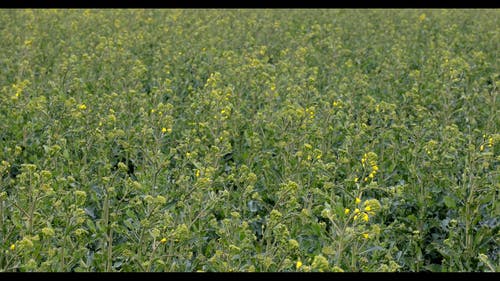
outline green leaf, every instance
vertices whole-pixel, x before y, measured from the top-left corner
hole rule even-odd
[[[87,226],[88,226],[90,231],[92,232],[90,233],[96,233],[96,228],[92,220],[87,220],[86,223],[87,221]]]
[[[132,219],[134,221],[138,220],[137,219],[136,215],[135,214],[131,209],[127,209],[125,212],[127,216],[127,218]]]
[[[63,154],[63,156],[66,160],[70,160],[70,155],[68,150],[66,149],[64,149]]]
[[[425,268],[425,269],[430,271],[433,272],[441,272],[442,270],[442,266],[438,264],[430,264],[423,267]]]
[[[445,196],[444,199],[443,199],[446,206],[447,207],[451,209],[456,209],[456,205],[455,201],[452,197],[448,196]]]

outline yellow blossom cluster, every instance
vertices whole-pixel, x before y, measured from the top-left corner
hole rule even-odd
[[[356,197],[354,202],[356,206],[356,207],[353,212],[353,217],[354,221],[361,220],[365,222],[369,222],[370,216],[375,216],[377,212],[381,209],[381,205],[379,201],[376,199],[368,199],[363,202],[362,202],[361,198],[357,197]],[[344,213],[345,215],[349,215],[352,211],[348,208],[344,208]]]

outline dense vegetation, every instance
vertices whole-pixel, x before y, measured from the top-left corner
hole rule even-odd
[[[0,10],[0,271],[499,271],[500,190],[499,77],[500,10]]]

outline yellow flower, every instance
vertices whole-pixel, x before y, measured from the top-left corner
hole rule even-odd
[[[297,271],[301,266],[302,268],[303,263],[299,260],[298,262],[297,260],[296,267]]]
[[[344,211],[345,215],[349,214],[350,213],[350,209],[346,208]]]
[[[357,208],[354,210],[354,214],[358,214],[360,212],[359,208]]]
[[[359,179],[358,177],[355,177],[354,180],[355,183],[357,183]]]
[[[420,21],[424,21],[426,18],[426,17],[425,13],[424,13],[420,15],[419,18]]]
[[[481,145],[480,147],[480,151],[483,151],[484,149],[484,145]]]
[[[167,131],[167,130],[164,126],[161,130],[162,133],[166,133]]]
[[[167,239],[165,238],[163,238],[159,241],[163,244],[165,244],[167,241]]]
[[[380,202],[376,199],[369,199],[365,201],[364,200],[363,207],[364,205],[364,210],[370,215],[375,215],[376,213],[377,212],[381,210],[381,206]]]
[[[369,234],[367,233],[363,233],[362,235],[364,239],[368,239],[369,238]]]
[[[369,217],[367,213],[362,213],[362,219],[366,222],[370,221],[369,220]]]
[[[488,146],[491,147],[493,146],[493,139],[491,136],[488,140]]]
[[[87,108],[85,104],[81,104],[79,107],[80,110],[85,110]]]
[[[199,177],[200,175],[200,171],[198,170],[197,169],[195,173],[196,177]]]
[[[357,197],[355,199],[355,204],[359,204],[361,201],[361,199]]]
[[[15,244],[11,244],[9,248],[10,248],[11,251],[14,251],[16,247]]]

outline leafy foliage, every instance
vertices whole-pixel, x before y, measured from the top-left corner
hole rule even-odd
[[[143,10],[0,10],[0,271],[499,271],[500,164],[498,94],[499,10]]]

